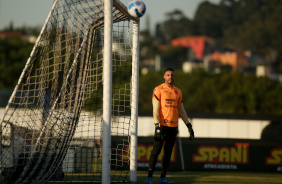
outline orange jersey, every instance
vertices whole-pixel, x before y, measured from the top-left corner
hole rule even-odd
[[[173,127],[177,127],[178,125],[178,120],[179,116],[178,109],[179,105],[182,101],[182,94],[180,89],[174,86],[170,88],[163,83],[155,88],[153,92],[152,100],[158,100],[160,103],[159,112],[159,116],[160,124],[163,126]]]

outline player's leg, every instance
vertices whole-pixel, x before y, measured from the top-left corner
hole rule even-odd
[[[156,139],[156,137],[154,137],[154,143],[149,160],[149,165],[148,176],[145,183],[148,184],[152,184],[153,173],[157,162],[158,156],[160,153],[162,148],[163,142],[163,140]]]
[[[153,173],[154,170],[157,162],[158,156],[160,153],[162,148],[163,142],[162,140],[154,140],[154,143],[153,148],[151,152],[151,154],[149,160],[149,168],[148,177],[152,177]]]
[[[163,178],[163,180],[167,180],[164,182],[173,182],[166,179],[166,175],[170,162],[172,152],[175,142],[178,130],[178,128],[176,127],[167,127],[163,129],[164,135],[165,144],[164,147],[164,153],[162,161],[161,178]]]
[[[158,140],[154,140],[154,143],[153,147],[149,160],[149,165],[148,176],[145,183],[150,184],[152,184],[153,173],[157,162],[158,156],[160,153],[162,148],[163,142],[164,141]]]
[[[149,160],[149,165],[148,176],[145,183],[150,184],[152,184],[153,174],[155,167],[157,162],[158,156],[160,153],[162,148],[163,142],[163,140],[161,140],[155,139],[154,142],[153,148],[151,152],[151,154]]]

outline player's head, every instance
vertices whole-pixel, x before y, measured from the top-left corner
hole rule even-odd
[[[174,73],[174,69],[170,68],[166,68],[164,71],[164,75],[165,83],[166,84],[170,86],[173,85],[175,76]]]
[[[174,72],[174,69],[172,68],[167,68],[164,70],[164,75],[167,71],[171,71]]]

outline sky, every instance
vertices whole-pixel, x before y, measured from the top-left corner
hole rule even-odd
[[[51,8],[53,0],[0,0],[0,30],[4,28],[9,26],[12,21],[15,28],[25,26],[39,26],[41,27],[44,23]],[[142,17],[140,27],[141,30],[146,28],[146,19],[149,18],[150,20],[150,29],[154,29],[155,25],[165,20],[165,14],[173,11],[177,9],[182,11],[188,19],[193,19],[198,6],[202,2],[207,0],[144,0],[143,1],[146,5],[146,14]],[[218,4],[221,0],[208,0],[210,3]],[[127,6],[130,0],[119,0]]]

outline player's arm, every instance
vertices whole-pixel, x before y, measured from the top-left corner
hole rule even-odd
[[[158,124],[160,124],[159,117],[159,108],[160,102],[157,100],[153,99],[152,101],[153,109],[153,116],[155,125]]]
[[[189,131],[190,136],[190,140],[193,140],[194,138],[194,132],[192,128],[192,125],[189,120],[186,112],[184,108],[183,103],[180,103],[179,106],[179,114],[182,119],[186,125]]]
[[[159,107],[160,103],[159,100],[155,99],[152,100],[153,110],[153,115],[155,127],[155,139],[162,140],[163,140],[163,136],[162,131],[160,126],[159,113]]]
[[[187,114],[184,108],[183,103],[180,103],[179,106],[179,114],[182,119],[186,125],[191,122],[189,120]]]

